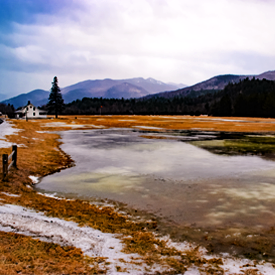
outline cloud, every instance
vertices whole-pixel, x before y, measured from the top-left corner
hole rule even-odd
[[[93,0],[51,1],[49,7],[45,9],[44,1],[37,1],[38,5],[28,9],[32,20],[23,20],[26,16],[16,21],[12,16],[12,31],[9,35],[5,32],[0,33],[0,70],[25,74],[42,75],[38,79],[37,85],[41,84],[43,89],[49,79],[42,81],[43,76],[58,75],[60,80],[66,86],[80,80],[111,77],[111,78],[122,78],[142,76],[151,77],[162,80],[192,84],[217,74],[227,73],[246,74],[256,73],[271,69],[275,55],[274,49],[275,43],[275,38],[272,34],[275,21],[273,14],[275,7],[274,1],[239,0],[196,0],[192,1],[182,0],[103,0],[99,1]],[[55,7],[53,3],[59,3]]]

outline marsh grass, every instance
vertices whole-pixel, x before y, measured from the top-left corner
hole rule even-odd
[[[140,255],[141,259],[149,265],[160,264],[165,270],[164,274],[176,274],[184,272],[188,267],[194,264],[199,267],[207,274],[223,274],[219,266],[223,262],[219,259],[205,260],[196,249],[192,249],[187,253],[183,253],[167,245],[166,241],[160,241],[155,231],[158,226],[156,221],[145,222],[132,220],[127,216],[120,214],[110,207],[99,207],[83,200],[71,200],[50,198],[39,194],[27,186],[32,184],[29,175],[40,177],[65,169],[74,165],[73,160],[60,149],[61,142],[58,134],[49,131],[62,131],[71,129],[70,124],[79,125],[80,129],[94,129],[92,125],[108,127],[118,127],[149,126],[167,129],[190,129],[197,128],[221,131],[225,129],[232,131],[274,131],[274,127],[268,119],[246,119],[250,122],[243,123],[243,127],[236,126],[236,122],[218,122],[209,118],[200,120],[190,117],[153,117],[149,116],[131,117],[131,121],[127,121],[128,116],[112,116],[108,117],[98,116],[90,117],[86,116],[78,117],[69,116],[58,119],[33,121],[14,120],[12,122],[15,127],[22,130],[17,134],[8,136],[6,140],[23,146],[18,148],[18,168],[11,171],[6,182],[1,182],[0,191],[21,195],[17,197],[11,197],[0,192],[1,203],[9,203],[16,204],[43,212],[49,216],[56,217],[76,222],[81,226],[87,225],[105,232],[117,234],[124,244],[124,253],[136,253]],[[97,268],[97,263],[103,260],[84,257],[80,250],[73,248],[67,248],[39,241],[32,238],[10,233],[1,233],[3,241],[0,245],[0,250],[3,256],[0,263],[0,270],[16,272],[15,266],[19,266],[22,274],[44,274],[53,273],[57,274],[66,273],[65,265],[68,266],[68,274],[73,274],[73,268],[80,272],[74,274],[89,274],[105,272]],[[55,122],[62,122],[67,123],[69,127],[47,127],[47,123]],[[10,149],[0,148],[0,154],[10,153]],[[29,255],[26,251],[32,251],[29,247],[35,248],[35,253]],[[118,263],[118,271],[122,270]],[[71,265],[66,263],[68,258]]]
[[[190,141],[191,144],[199,147],[209,151],[215,154],[238,155],[257,155],[263,158],[268,159],[275,159],[275,136],[272,137],[263,135],[261,136],[256,136],[240,134],[233,139],[214,140],[194,141]]]
[[[106,270],[99,268],[98,264],[105,260],[101,258],[92,258],[84,257],[82,251],[77,248],[68,246],[62,247],[56,244],[44,242],[25,236],[19,234],[0,232],[1,245],[0,246],[0,274],[5,274],[9,275],[18,274],[34,274],[38,275],[43,274],[104,274]]]

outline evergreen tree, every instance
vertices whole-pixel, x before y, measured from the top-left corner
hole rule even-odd
[[[54,112],[56,118],[58,118],[58,114],[60,114],[64,107],[64,101],[62,97],[61,91],[58,85],[58,80],[56,76],[55,76],[52,83],[52,86],[48,101],[47,107],[50,112]]]

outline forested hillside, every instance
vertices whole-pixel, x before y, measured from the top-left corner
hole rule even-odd
[[[67,104],[63,114],[99,114],[100,112],[103,114],[150,114],[155,115],[160,114],[183,115],[187,114],[194,115],[198,115],[203,114],[221,116],[243,116],[266,117],[275,117],[275,81],[264,80],[246,78],[234,84],[230,82],[222,91],[214,92],[202,91],[200,96],[195,96],[191,93],[186,97],[177,96],[172,98],[159,97],[138,99],[115,99],[93,98],[84,98],[81,100],[77,100]]]
[[[237,83],[229,83],[223,90],[215,92],[201,89],[200,93],[191,91],[188,96],[176,96],[172,98],[158,97],[149,98],[131,99],[85,98],[66,104],[62,114],[72,115],[76,115],[117,114],[155,115],[207,115],[222,116],[267,117],[275,117],[275,81],[254,79],[245,78]],[[0,104],[0,112],[5,113],[12,117],[14,110],[13,105]]]
[[[275,82],[263,79],[264,80],[255,79],[249,80],[248,78],[243,80],[236,84],[228,84],[223,91],[221,91],[219,96],[220,100],[215,103],[212,108],[211,111],[213,115],[229,116],[262,117],[275,117]]]
[[[160,98],[144,99],[126,99],[128,100],[120,99],[89,98],[84,98],[81,100],[77,100],[67,105],[63,113],[66,114],[99,114],[101,111],[101,114],[136,114],[141,115],[150,114],[154,115],[163,114],[186,114],[193,113],[194,106],[194,99],[188,98],[181,98],[177,97],[170,99],[159,97]]]

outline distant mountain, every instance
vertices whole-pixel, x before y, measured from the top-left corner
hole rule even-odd
[[[65,103],[68,103],[72,101],[77,99],[81,99],[84,97],[104,97],[106,91],[113,86],[117,85],[118,84],[115,80],[109,79],[105,79],[103,80],[88,80],[71,85],[61,89]]]
[[[77,99],[81,99],[84,97],[99,97],[108,98],[112,97],[117,98],[129,98],[140,97],[155,93],[174,90],[182,87],[182,84],[176,85],[163,83],[163,82],[150,78],[146,79],[142,78],[131,78],[133,79],[111,80],[113,79],[93,80],[88,80],[63,88],[62,92],[65,103],[68,103],[72,101]]]
[[[28,101],[29,101],[36,106],[41,106],[48,102],[47,101],[49,96],[49,92],[44,90],[38,89],[25,94],[21,94],[15,97],[2,101],[2,103],[14,105],[13,106],[16,108],[27,105]]]
[[[183,97],[188,96],[198,96],[207,92],[212,92],[224,89],[224,88],[229,82],[233,83],[237,83],[241,80],[245,79],[246,78],[252,79],[254,76],[256,80],[257,79],[261,80],[265,78],[265,79],[270,80],[275,80],[275,71],[270,71],[257,75],[235,75],[229,74],[225,75],[221,75],[213,77],[205,81],[201,82],[197,84],[173,91],[162,92],[153,95],[149,95],[145,98],[157,97],[174,98],[172,97],[179,96]]]
[[[121,98],[123,97],[124,99],[131,98],[138,98],[143,96],[148,95],[148,91],[140,87],[134,85],[127,82],[124,82],[122,83],[112,87],[105,92],[105,98]]]
[[[268,80],[275,80],[275,71],[269,71],[258,75],[235,75],[229,74],[216,76],[192,86],[186,87],[183,88],[183,84],[169,84],[150,78],[146,79],[142,78],[137,78],[117,80],[110,79],[96,80],[88,80],[81,82],[62,88],[61,89],[65,104],[71,102],[77,99],[82,99],[83,97],[122,98],[128,99],[129,98],[137,98],[142,97],[146,98],[159,97],[172,98],[176,96],[184,97],[189,96],[196,97],[202,94],[222,90],[229,82],[236,83],[248,77],[250,80],[254,77],[260,80],[264,78]],[[7,103],[13,104],[15,108],[26,105],[29,100],[36,106],[40,106],[46,104],[48,100],[49,92],[42,90],[35,90],[30,93],[24,94],[2,101],[4,103],[9,104]]]
[[[257,79],[257,78],[261,80],[265,78],[265,79],[275,81],[275,71],[269,71],[265,72],[254,77]]]
[[[170,91],[176,88],[182,88],[186,86],[187,85],[181,84],[170,84],[159,81],[152,78],[142,79],[144,78],[133,78],[131,79],[127,79],[124,81],[122,79],[122,82],[125,82],[138,86],[144,89],[150,93],[150,94],[157,93],[163,91]]]
[[[251,117],[275,117],[275,82],[266,79],[262,80],[245,78],[237,83],[228,85],[223,90],[212,93],[208,93],[199,97],[188,98],[184,97],[176,97],[172,99],[168,98],[158,97],[138,100],[120,99],[115,100],[106,98],[86,98],[72,102],[65,107],[64,114],[71,115],[93,115],[97,114],[110,115],[133,114],[138,115],[197,115],[228,116]],[[132,84],[126,83],[115,86],[115,88],[109,88],[114,94],[118,88],[120,94],[124,87]]]
[[[93,80],[89,80],[83,81],[60,89],[61,90],[65,104],[81,98],[85,97],[122,98],[131,98],[142,97],[151,94],[161,92],[174,90],[185,86],[181,84],[178,85],[174,84],[167,84],[152,78],[145,79],[141,78],[131,78],[133,79],[112,80],[114,79]],[[35,90],[31,92],[26,94],[22,94],[12,98],[1,101],[7,104],[13,104],[15,108],[26,105],[29,100],[36,106],[40,106],[45,104],[48,102],[49,92],[42,90]],[[1,100],[1,94],[0,96],[0,102]]]

